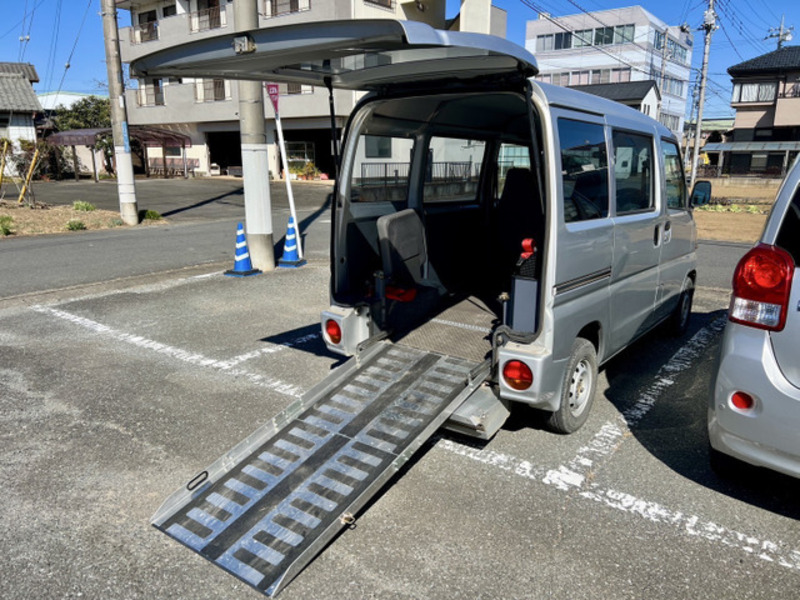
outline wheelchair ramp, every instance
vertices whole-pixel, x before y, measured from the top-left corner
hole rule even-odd
[[[385,342],[377,344],[336,370],[300,400],[257,431],[170,497],[152,519],[154,526],[267,595],[274,596],[298,574],[342,528],[352,523],[353,517],[487,376],[489,366]]]

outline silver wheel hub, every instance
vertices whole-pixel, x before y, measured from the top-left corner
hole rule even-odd
[[[570,380],[568,401],[571,414],[577,417],[585,410],[589,400],[592,388],[592,371],[589,362],[585,359],[578,362],[573,372]]]

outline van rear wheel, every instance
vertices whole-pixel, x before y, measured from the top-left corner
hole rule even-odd
[[[573,344],[568,362],[562,387],[560,407],[549,416],[547,423],[548,427],[554,432],[568,434],[576,431],[582,427],[588,418],[594,398],[598,373],[596,352],[593,344],[584,338],[577,338]]]

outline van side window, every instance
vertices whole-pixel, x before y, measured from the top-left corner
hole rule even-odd
[[[366,134],[360,136],[352,170],[351,189],[351,202],[405,202],[407,198],[411,160],[414,143],[413,138]]]
[[[571,222],[608,217],[608,165],[604,129],[602,125],[568,119],[558,118],[558,125],[561,153],[561,162],[564,202],[564,221]]]
[[[678,147],[673,141],[661,140],[661,146],[664,157],[666,192],[666,201],[668,209],[683,210],[687,209],[687,200],[688,196],[684,171]]]
[[[447,138],[434,136],[430,140],[423,193],[423,201],[427,203],[440,202],[473,202],[477,199],[481,168],[486,147],[485,141],[456,138]]]
[[[621,131],[613,131],[614,163],[614,170],[616,185],[616,200],[617,214],[621,214],[648,210],[654,207],[652,156],[652,139],[648,136]]]
[[[504,188],[508,171],[513,168],[531,169],[530,154],[529,147],[513,144],[504,143],[500,145],[497,162],[497,197],[501,196]]]

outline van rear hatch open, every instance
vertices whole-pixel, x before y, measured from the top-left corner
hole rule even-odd
[[[512,77],[521,79],[536,75],[538,71],[535,58],[522,48],[506,40],[488,35],[437,30],[423,23],[391,20],[357,20],[306,23],[221,36],[181,45],[145,56],[131,64],[131,70],[140,77],[174,76],[256,80],[326,86],[329,79],[332,88],[373,91],[407,85],[421,86],[425,81],[440,87],[448,81]]]

